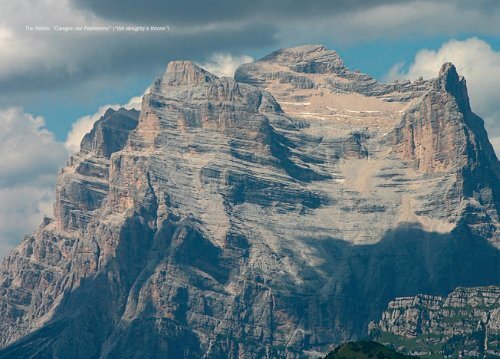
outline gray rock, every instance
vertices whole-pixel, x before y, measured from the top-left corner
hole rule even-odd
[[[445,357],[453,357],[466,356],[471,357],[500,356],[500,343],[499,338],[500,290],[498,286],[471,288],[458,288],[446,297],[419,295],[412,297],[397,298],[389,303],[388,308],[383,314],[381,320],[377,323],[371,322],[370,327],[371,335],[386,344],[392,345],[409,354],[424,355],[439,355]]]
[[[109,112],[82,141],[82,148],[59,176],[54,220],[47,220],[4,260],[0,273],[0,357],[116,357],[297,358],[331,350],[336,343],[365,335],[369,321],[379,318],[390,299],[424,292],[444,296],[458,286],[497,285],[500,266],[498,223],[499,165],[480,119],[470,111],[464,83],[449,65],[436,80],[381,85],[366,75],[347,70],[336,53],[315,45],[281,50],[236,71],[236,79],[220,78],[187,61],[173,61],[144,98],[137,125],[134,112]]]

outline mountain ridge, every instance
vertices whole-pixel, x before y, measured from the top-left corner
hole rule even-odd
[[[381,85],[369,76],[347,70],[338,55],[322,47],[310,46],[282,50],[236,70],[235,79],[220,78],[187,61],[173,61],[144,97],[140,114],[125,110],[106,114],[82,142],[82,148],[58,177],[54,220],[47,221],[4,260],[0,274],[1,357],[40,355],[62,357],[74,352],[76,357],[121,357],[167,355],[178,357],[273,357],[302,358],[310,351],[330,351],[334,344],[366,335],[369,320],[376,320],[392,298],[426,292],[443,296],[457,287],[499,284],[498,163],[480,119],[464,104],[466,86],[449,64],[437,79]],[[118,118],[123,126],[106,126]]]

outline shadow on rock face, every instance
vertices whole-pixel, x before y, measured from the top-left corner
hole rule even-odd
[[[420,294],[445,295],[460,286],[470,287],[500,284],[500,251],[483,239],[473,235],[465,225],[460,225],[449,234],[427,232],[417,223],[406,223],[386,233],[382,240],[372,245],[352,245],[337,239],[323,239],[309,238],[305,241],[321,257],[326,259],[322,265],[313,269],[318,273],[330,273],[330,277],[322,283],[313,301],[318,318],[310,317],[310,329],[329,322],[339,324],[347,339],[366,336],[369,321],[379,319],[388,302],[396,297]]]
[[[207,348],[187,322],[191,306],[189,285],[214,289],[214,285],[203,276],[208,275],[221,284],[226,283],[231,272],[238,269],[238,262],[228,262],[220,249],[204,238],[192,223],[184,221],[166,223],[155,233],[145,224],[136,218],[132,218],[117,250],[119,257],[111,262],[107,268],[96,277],[83,279],[78,288],[66,294],[52,320],[43,327],[0,352],[0,358],[28,357],[35,354],[39,357],[72,357],[76,358],[115,357],[173,357],[177,358],[202,357]],[[383,239],[376,244],[356,246],[334,238],[303,238],[318,258],[324,258],[323,264],[316,266],[305,264],[303,284],[282,291],[279,287],[273,288],[273,310],[286,313],[289,318],[296,318],[305,332],[312,333],[294,341],[289,349],[294,354],[310,348],[326,347],[338,341],[366,336],[368,322],[378,319],[390,300],[400,296],[411,296],[419,293],[445,295],[459,286],[475,286],[499,284],[500,252],[483,239],[473,236],[466,226],[460,225],[450,234],[428,233],[416,224],[408,223],[387,232]],[[169,300],[175,307],[170,317],[158,315],[156,307],[161,299],[147,296],[141,300],[141,294],[161,264],[169,261],[187,278],[192,278],[193,283],[170,292]],[[215,336],[210,357],[227,357],[229,348],[238,348],[237,343],[245,343],[245,336],[238,339],[229,327],[227,336]],[[280,319],[276,316],[268,330],[275,331]],[[215,311],[209,314],[221,318],[228,313]],[[163,282],[168,286],[171,279],[167,274]],[[273,342],[260,344],[273,346]]]

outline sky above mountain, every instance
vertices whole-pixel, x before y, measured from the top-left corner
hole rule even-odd
[[[500,80],[500,0],[419,0],[324,0],[298,1],[292,0],[258,1],[217,0],[211,1],[189,0],[184,1],[78,0],[15,0],[0,0],[0,151],[0,257],[19,240],[25,231],[34,228],[43,214],[50,214],[55,174],[84,133],[109,105],[134,107],[139,105],[141,95],[172,59],[192,59],[218,74],[231,75],[239,64],[256,59],[278,48],[310,43],[321,44],[338,51],[348,67],[367,73],[383,81],[406,78],[434,77],[443,61],[455,62],[459,72],[467,78],[473,109],[485,119],[490,137],[498,153],[500,149],[500,105],[498,99]],[[112,31],[117,26],[130,27],[127,31]],[[160,30],[146,31],[140,28],[153,26]],[[89,26],[88,30],[76,31],[78,27]]]

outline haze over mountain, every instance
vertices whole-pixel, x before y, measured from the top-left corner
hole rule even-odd
[[[452,63],[445,63],[434,79],[382,84],[366,74],[349,70],[337,53],[317,44],[279,50],[237,69],[233,79],[214,75],[189,61],[173,61],[143,98],[141,111],[123,109],[107,111],[83,139],[79,150],[58,176],[54,218],[48,218],[4,260],[0,273],[0,357],[115,357],[300,358],[328,352],[340,342],[366,336],[370,321],[378,321],[391,299],[423,293],[444,296],[459,286],[499,285],[500,261],[500,164],[489,141],[482,119],[472,112],[465,82]]]

